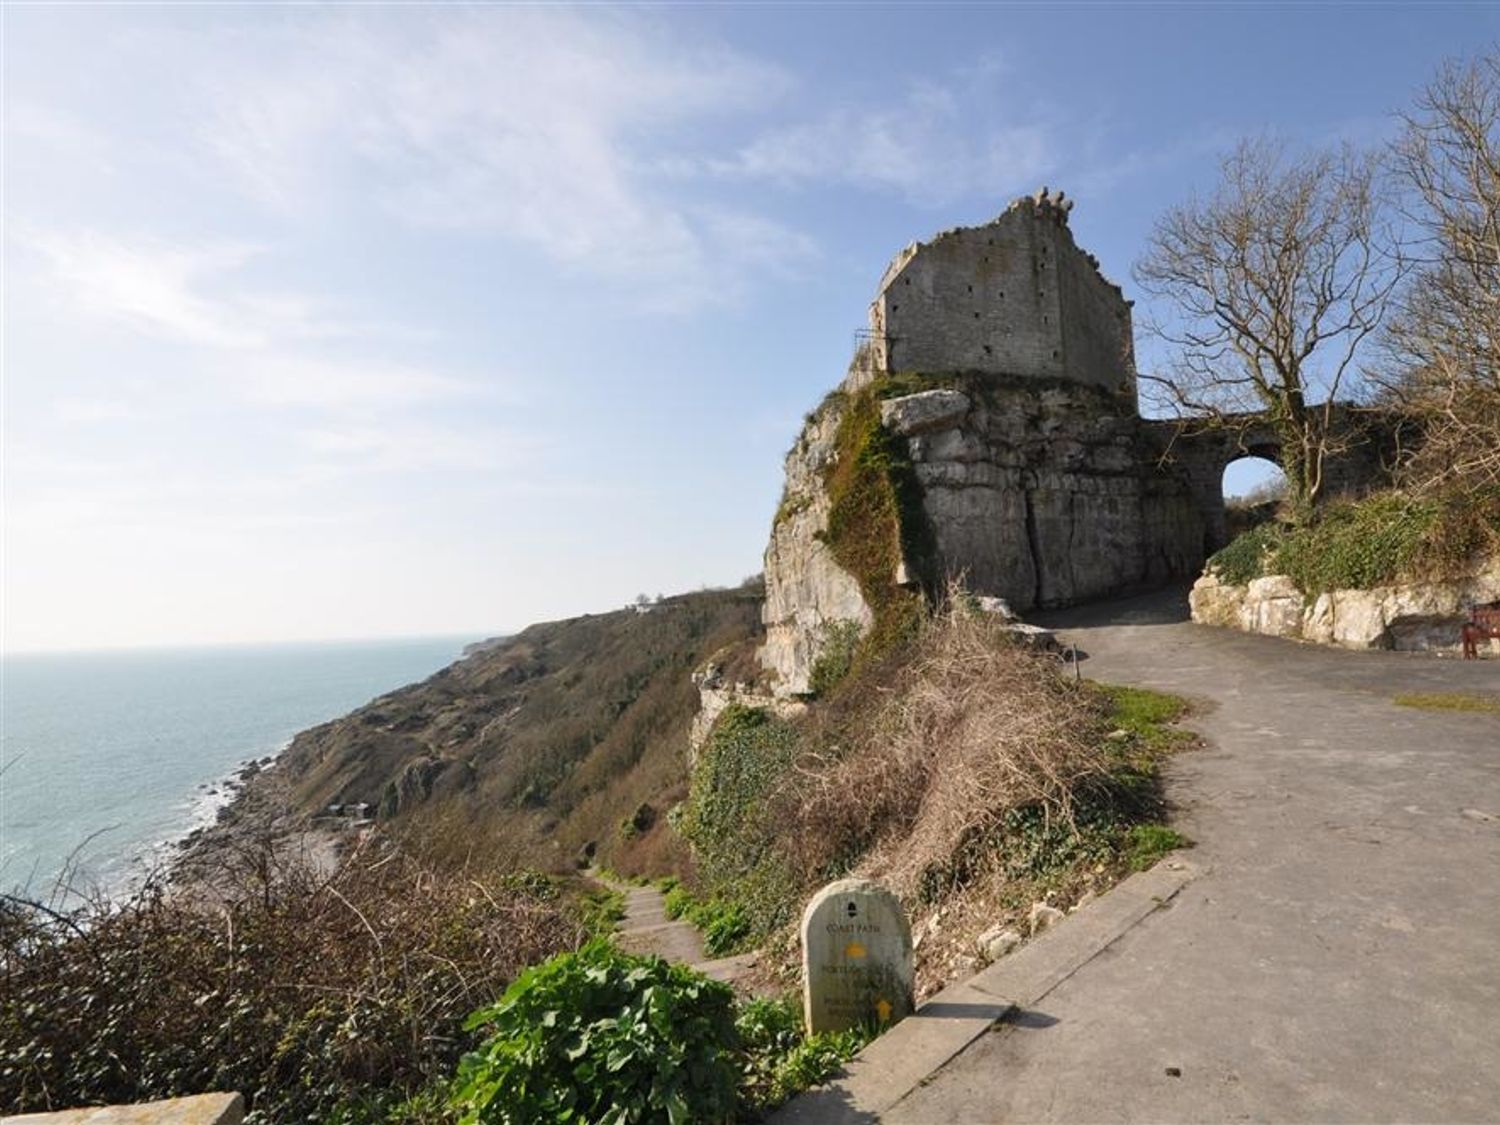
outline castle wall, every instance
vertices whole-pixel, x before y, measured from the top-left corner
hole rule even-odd
[[[1023,198],[988,225],[944,232],[929,242],[908,247],[890,264],[871,309],[870,324],[880,370],[930,373],[964,371],[1067,380],[1127,395],[1130,409],[1135,408],[1129,307],[1118,289],[1099,274],[1095,261],[1078,249],[1067,226],[1065,209],[1053,203]]]

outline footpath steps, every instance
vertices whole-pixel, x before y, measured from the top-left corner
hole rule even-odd
[[[634,886],[612,880],[593,870],[590,876],[603,885],[624,895],[624,915],[616,930],[616,943],[624,952],[659,955],[670,961],[686,964],[711,978],[728,983],[743,992],[753,991],[750,983],[757,960],[754,952],[712,960],[706,955],[701,934],[688,922],[667,918],[664,893],[652,886]]]

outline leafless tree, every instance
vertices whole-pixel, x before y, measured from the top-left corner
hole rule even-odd
[[[1242,141],[1222,162],[1220,180],[1212,195],[1175,206],[1158,221],[1134,273],[1138,284],[1157,301],[1158,315],[1146,320],[1146,330],[1168,345],[1172,357],[1163,373],[1141,375],[1157,399],[1184,415],[1220,425],[1242,424],[1250,411],[1277,428],[1293,511],[1305,512],[1321,495],[1325,457],[1336,449],[1335,402],[1354,390],[1359,352],[1382,320],[1403,269],[1389,227],[1388,201],[1378,160],[1348,147],[1293,156],[1276,141],[1262,138]]]
[[[1397,172],[1409,190],[1406,218],[1416,237],[1411,253],[1419,265],[1385,334],[1386,358],[1380,375],[1402,404],[1424,422],[1424,440],[1406,467],[1408,483],[1422,491],[1500,484],[1500,48],[1482,57],[1445,64],[1404,119],[1404,130],[1392,149]]]

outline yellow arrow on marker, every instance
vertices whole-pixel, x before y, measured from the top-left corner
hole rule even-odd
[[[867,949],[856,940],[847,944],[844,950],[845,956],[854,959],[859,959],[864,958],[867,954]]]
[[[876,1004],[876,1008],[879,1020],[882,1024],[889,1022],[893,1009],[891,1003],[884,998],[879,998]]]

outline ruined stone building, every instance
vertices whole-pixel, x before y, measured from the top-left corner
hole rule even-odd
[[[813,664],[833,625],[845,621],[868,627],[873,616],[857,580],[838,566],[825,540],[830,502],[825,483],[846,398],[873,384],[909,390],[880,404],[885,428],[906,440],[934,550],[923,570],[961,577],[972,592],[1005,598],[1016,611],[1073,603],[1194,576],[1225,535],[1221,477],[1226,464],[1244,455],[1277,454],[1270,431],[1183,435],[1178,424],[1142,419],[1138,410],[1130,303],[1074,240],[1067,219],[1072,204],[1043,192],[1020,199],[986,225],[951,230],[902,250],[886,269],[870,311],[868,332],[842,385],[809,420],[786,460],[786,493],[766,552],[768,638],[761,659],[777,676],[782,693],[804,693]],[[1340,480],[1351,488],[1369,473],[1363,462]],[[912,582],[919,568],[903,564],[895,581]]]

